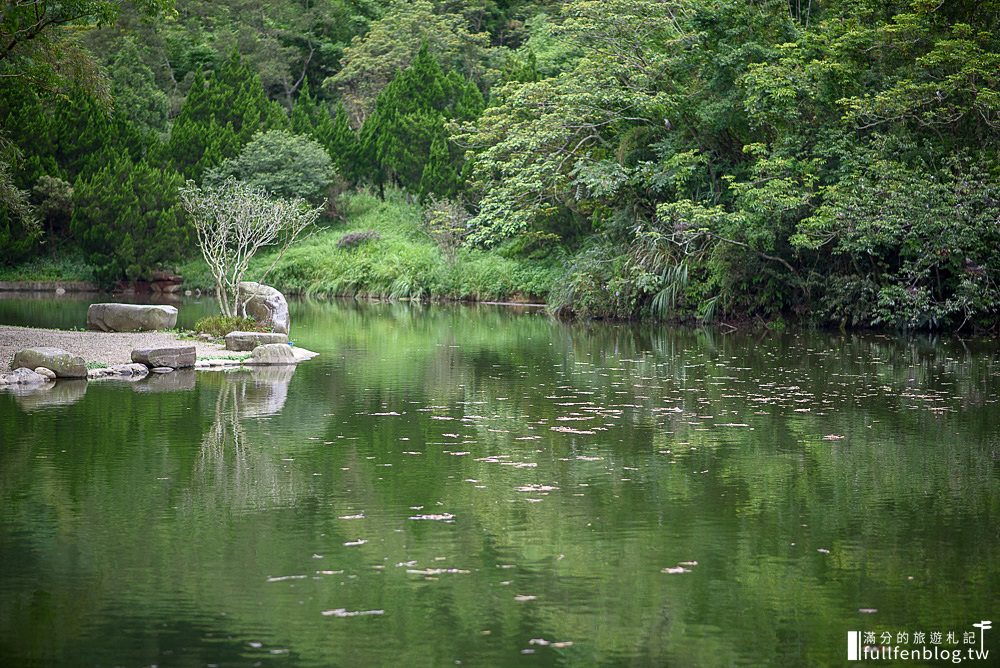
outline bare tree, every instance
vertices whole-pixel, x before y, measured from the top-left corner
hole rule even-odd
[[[311,208],[302,198],[286,199],[271,197],[264,189],[231,179],[217,186],[201,189],[191,180],[180,191],[181,202],[193,221],[200,249],[213,275],[218,303],[224,316],[245,316],[245,304],[239,304],[239,284],[243,281],[253,256],[263,248],[273,246],[277,251],[267,269],[256,280],[261,283],[289,248],[316,220],[325,207]]]

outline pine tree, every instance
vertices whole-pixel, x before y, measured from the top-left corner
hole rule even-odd
[[[184,180],[177,172],[155,168],[143,160],[134,163],[126,150],[109,151],[110,159],[106,165],[88,178],[78,178],[74,188],[74,211],[70,225],[98,279],[106,283],[148,277],[152,271],[183,257],[189,246],[189,230],[184,221],[178,199],[178,191]]]
[[[360,177],[359,155],[360,149],[358,136],[350,125],[346,109],[343,104],[338,104],[333,117],[331,133],[328,142],[324,145],[333,160],[340,175],[349,182],[356,182]]]
[[[459,165],[449,157],[445,159],[447,153],[445,125],[448,119],[468,119],[477,117],[484,105],[481,93],[475,85],[456,73],[445,73],[424,44],[409,68],[400,72],[379,94],[373,111],[366,121],[360,133],[359,168],[380,188],[387,184],[394,184],[415,192],[424,192],[424,172],[430,160],[431,149],[436,137],[446,144],[438,147],[436,157],[437,163],[431,167],[426,185],[451,183],[458,178]],[[456,174],[453,178],[445,178],[443,172],[447,168]]]
[[[434,195],[445,197],[453,197],[459,190],[461,181],[449,151],[447,138],[444,132],[440,132],[434,138],[430,146],[429,156],[421,175],[418,192],[422,200]]]
[[[313,97],[307,80],[301,88],[291,115],[291,126],[293,133],[307,135],[319,142],[332,158],[338,174],[346,181],[353,181],[358,173],[357,162],[358,141],[356,133],[350,127],[345,109],[341,103],[337,105],[333,116],[325,103]]]
[[[175,168],[189,178],[198,179],[208,169],[235,155],[257,132],[273,129],[288,129],[288,119],[280,105],[268,99],[257,72],[237,54],[233,53],[216,71],[206,74],[199,70],[196,74],[184,105],[174,124],[169,141],[168,153]],[[220,132],[226,135],[220,138]]]

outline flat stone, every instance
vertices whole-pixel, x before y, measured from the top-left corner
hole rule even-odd
[[[35,373],[36,373],[44,377],[48,380],[55,380],[57,377],[56,373],[52,370],[45,367],[38,367],[34,369]]]
[[[247,365],[266,365],[295,364],[299,361],[294,354],[291,347],[286,344],[264,344],[255,348],[251,354],[251,358],[243,362]]]
[[[171,373],[175,371],[175,369],[171,367],[154,367],[150,369],[151,373],[158,374],[166,374]]]
[[[174,369],[194,367],[196,360],[196,346],[174,346],[176,347],[153,348],[144,348],[132,350],[131,358],[134,363],[139,363],[151,368],[156,367],[169,367]]]
[[[11,365],[13,369],[24,368],[30,370],[42,367],[53,371],[58,378],[87,378],[86,362],[83,358],[62,349],[51,347],[26,348],[15,354]]]
[[[288,344],[288,335],[283,333],[273,332],[274,333],[234,331],[225,336],[225,344],[226,350],[235,351],[251,351],[259,345],[272,344]]]
[[[88,376],[92,379],[111,378],[122,378],[137,379],[146,376],[149,372],[149,368],[142,364],[136,363],[115,365],[105,368],[93,369],[88,372]]]
[[[319,355],[319,353],[296,346],[291,347],[293,354],[298,361],[305,361],[313,358]]]
[[[112,332],[153,331],[158,330],[171,329],[176,326],[178,310],[174,307],[167,305],[145,305],[110,303],[100,303],[90,305],[87,317],[87,325],[89,329]]]
[[[246,314],[264,326],[271,328],[274,332],[288,334],[290,330],[290,317],[287,302],[282,293],[273,287],[253,282],[241,282],[238,287],[238,299],[241,304],[246,302]]]

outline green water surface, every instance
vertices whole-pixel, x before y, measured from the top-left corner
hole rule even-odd
[[[140,381],[59,382],[42,393],[0,392],[0,666],[165,666],[612,666],[845,665],[847,631],[968,632],[975,621],[994,619],[1000,586],[1000,348],[993,342],[811,334],[748,334],[651,326],[563,325],[531,309],[293,303],[293,340],[322,355],[300,366],[226,372],[181,372]],[[87,301],[0,300],[0,325],[82,326]],[[181,303],[182,325],[211,311],[210,301]]]

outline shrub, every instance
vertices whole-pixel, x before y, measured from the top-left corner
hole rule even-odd
[[[251,318],[216,315],[200,319],[195,325],[194,330],[198,333],[203,333],[218,337],[222,337],[231,332],[239,331],[267,332],[271,330]]]
[[[324,202],[328,188],[332,183],[335,172],[331,158],[324,148],[312,138],[279,130],[273,130],[255,135],[252,141],[241,150],[238,156],[226,160],[220,165],[206,174],[205,183],[210,186],[218,185],[231,177],[255,187],[262,188],[273,196],[285,198],[300,197],[315,205]]]

